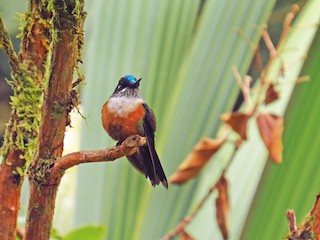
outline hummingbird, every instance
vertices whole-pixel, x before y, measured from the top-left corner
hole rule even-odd
[[[155,148],[155,141],[156,121],[154,113],[145,102],[142,97],[139,90],[140,82],[142,78],[138,79],[131,75],[124,75],[119,81],[112,95],[105,103],[102,108],[102,125],[111,138],[117,141],[117,145],[119,145],[128,137],[132,135],[138,135],[146,137],[146,145],[139,147],[138,151],[132,155],[126,157],[137,171],[146,176],[153,187],[161,183],[166,188],[168,188],[168,183]]]

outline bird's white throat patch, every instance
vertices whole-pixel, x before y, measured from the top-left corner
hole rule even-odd
[[[124,117],[126,116],[133,111],[142,103],[143,103],[143,99],[139,98],[133,98],[125,97],[121,96],[123,97],[113,97],[108,100],[108,102],[107,106],[109,111],[120,117]]]

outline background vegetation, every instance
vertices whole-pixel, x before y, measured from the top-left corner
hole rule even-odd
[[[83,71],[86,77],[86,83],[81,90],[83,114],[89,118],[82,120],[80,149],[101,149],[114,144],[103,130],[100,120],[101,106],[113,91],[119,78],[125,74],[132,74],[143,78],[141,84],[142,94],[157,115],[158,127],[156,134],[157,148],[167,174],[173,173],[201,136],[216,137],[220,125],[219,118],[221,113],[231,111],[238,100],[239,88],[232,74],[231,67],[236,65],[243,76],[248,72],[255,52],[249,42],[258,43],[260,36],[260,27],[269,21],[272,38],[276,41],[280,32],[279,28],[293,1],[257,1],[165,0],[157,1],[135,0],[91,0],[86,2],[87,13]],[[285,115],[284,148],[284,161],[282,165],[266,164],[267,154],[253,126],[249,136],[249,142],[240,150],[227,175],[230,181],[231,219],[231,239],[255,239],[280,239],[287,233],[285,214],[286,208],[295,208],[299,222],[310,208],[318,191],[317,139],[320,135],[317,126],[320,116],[317,112],[319,71],[317,65],[320,59],[319,32],[314,36],[319,18],[320,0],[299,1],[303,7],[294,29],[296,33],[293,41],[303,48],[299,53],[305,54],[313,41],[312,49],[301,74],[300,69],[303,62],[300,55],[291,55],[292,62],[280,86],[285,90],[281,102],[270,107],[273,111],[284,113],[287,103],[291,99]],[[78,167],[76,194],[72,195],[73,188],[62,189],[60,198],[69,199],[75,207],[73,217],[66,218],[66,212],[56,214],[56,226],[63,232],[69,231],[64,226],[79,226],[85,224],[102,224],[107,226],[107,239],[158,239],[177,224],[199,200],[219,175],[219,170],[225,165],[231,151],[230,146],[225,146],[199,177],[182,187],[170,186],[168,191],[159,187],[155,189],[124,160],[108,163],[101,163]],[[214,219],[213,199],[207,203],[189,229],[191,234],[199,239],[221,238]],[[292,84],[298,75],[310,75],[311,81],[298,86],[291,97]],[[6,24],[13,14],[6,10],[11,4],[6,3],[0,8]],[[11,10],[20,11],[16,2],[12,2]]]

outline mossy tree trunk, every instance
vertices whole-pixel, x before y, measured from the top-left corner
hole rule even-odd
[[[70,1],[65,9],[58,5],[54,7],[61,7],[62,9],[57,8],[54,23],[54,29],[57,39],[53,40],[52,49],[52,60],[48,67],[50,72],[48,85],[44,92],[44,101],[42,109],[42,116],[39,135],[39,146],[36,158],[29,169],[30,193],[25,239],[49,239],[50,232],[54,210],[56,193],[63,173],[51,177],[50,170],[53,166],[56,159],[62,156],[64,135],[66,126],[69,124],[69,111],[74,105],[72,93],[72,84],[74,71],[80,56],[82,39],[78,34],[82,32],[82,23],[83,15],[78,16],[73,14],[77,11],[82,12],[84,9],[77,9],[76,1]]]
[[[83,0],[30,0],[28,10],[23,21],[22,40],[20,52],[18,56],[14,52],[9,38],[1,22],[0,44],[5,50],[8,56],[12,70],[12,80],[10,81],[14,94],[11,100],[12,110],[10,120],[7,126],[4,144],[2,149],[3,161],[0,167],[0,239],[10,240],[16,237],[16,225],[21,187],[26,168],[29,177],[30,185],[30,196],[26,226],[26,233],[23,239],[49,239],[54,210],[56,193],[63,171],[59,174],[51,175],[50,171],[55,162],[62,154],[65,129],[69,122],[69,112],[77,103],[76,93],[73,89],[73,75],[81,56],[81,48],[83,41],[84,4]]]

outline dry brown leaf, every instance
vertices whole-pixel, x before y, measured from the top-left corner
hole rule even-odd
[[[218,196],[215,203],[216,205],[216,219],[224,240],[228,239],[230,226],[229,225],[229,208],[228,187],[228,183],[226,178],[222,175],[216,185],[216,187],[218,191]]]
[[[181,240],[195,240],[195,238],[194,238],[188,233],[183,229],[180,231],[180,235],[179,235]]]
[[[170,181],[175,184],[182,184],[186,182],[198,174],[200,171],[210,159],[219,149],[222,145],[226,139],[220,139],[216,140],[209,138],[202,138],[189,154],[185,160],[178,168],[176,172],[170,177]]]
[[[221,120],[230,126],[233,130],[239,134],[242,139],[246,140],[247,138],[247,123],[251,116],[251,114],[244,113],[240,112],[229,112],[231,113],[226,113],[221,115],[220,118]]]
[[[270,83],[270,84],[266,92],[266,96],[264,102],[266,105],[273,102],[278,99],[279,99],[279,93],[275,88],[274,84]]]
[[[283,150],[282,143],[283,121],[283,117],[281,117],[271,114],[265,113],[267,114],[260,113],[257,118],[257,125],[259,129],[260,134],[269,152],[269,155],[272,160],[276,163],[281,163],[282,161],[282,148]]]

